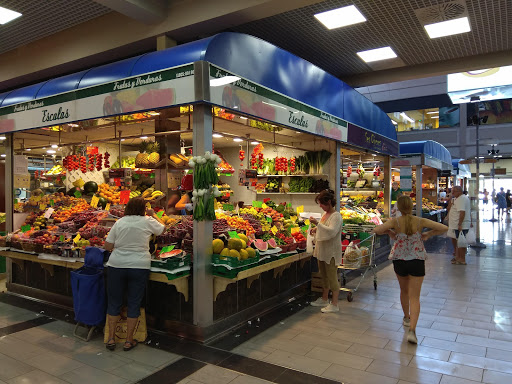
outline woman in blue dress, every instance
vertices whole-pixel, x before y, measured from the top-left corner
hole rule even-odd
[[[503,220],[503,217],[507,208],[507,203],[506,194],[503,187],[502,187],[496,197],[497,199],[498,216],[500,220]]]

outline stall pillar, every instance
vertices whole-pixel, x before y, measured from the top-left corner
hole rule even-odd
[[[340,197],[341,189],[340,171],[341,167],[341,143],[337,142],[336,143],[335,170],[334,175],[335,185],[336,207],[336,211],[339,212],[340,210],[340,205],[341,195]]]
[[[416,216],[419,218],[423,217],[422,216],[422,175],[423,171],[421,165],[417,165],[416,168]]]
[[[391,157],[387,155],[384,160],[384,192],[383,190],[384,196],[384,215],[388,217],[392,216],[391,215],[391,196],[392,180]]]
[[[5,149],[5,188],[5,204],[6,232],[13,232],[14,193],[13,182],[13,162],[14,158],[13,143],[13,133],[9,134],[6,134],[6,139],[4,143]],[[11,274],[12,263],[11,259],[7,257],[6,261],[7,283],[12,283],[12,272]]]
[[[213,239],[213,225],[212,221],[194,221],[193,234],[193,324],[200,327],[206,327],[213,324],[213,277],[211,271],[212,241]],[[204,156],[205,152],[212,152],[212,142],[213,124],[212,107],[204,104],[196,104],[192,113],[193,120],[193,152],[194,156]],[[196,100],[209,100],[209,64],[203,61],[194,62],[194,91]]]

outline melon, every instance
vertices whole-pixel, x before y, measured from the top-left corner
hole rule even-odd
[[[98,186],[96,182],[92,181],[89,181],[84,184],[83,189],[84,193],[87,195],[96,193],[98,190]]]
[[[230,250],[228,248],[224,248],[220,253],[220,255],[225,257],[229,256],[229,254]]]
[[[245,240],[241,239],[239,240],[242,242],[242,246],[241,249],[243,249],[247,248],[247,244]]]
[[[102,207],[100,208],[105,209],[108,203],[108,200],[107,199],[103,197],[99,197],[98,202],[98,207]]]
[[[250,248],[246,248],[245,250],[247,253],[249,258],[257,257],[256,256],[256,251],[252,248],[248,247]]]
[[[246,235],[240,233],[239,235],[238,233],[239,238],[244,241],[245,241],[246,245],[248,243],[248,239]]]
[[[260,251],[263,252],[268,250],[268,243],[260,239],[256,239],[252,244],[252,246],[253,246]]]
[[[229,254],[228,256],[230,257],[237,258],[239,261],[241,257],[239,252],[237,250],[231,249],[230,251],[229,249]]]
[[[245,249],[241,249],[240,252],[240,254],[241,260],[245,260],[249,258],[249,254],[248,253]]]
[[[277,248],[277,244],[275,240],[273,239],[269,239],[267,242],[267,243],[269,247],[269,248],[273,249]]]
[[[233,250],[237,250],[237,251],[241,249],[243,245],[242,240],[234,238],[230,238],[228,242],[228,248]]]
[[[219,239],[215,239],[212,243],[213,253],[216,254],[220,254],[220,253],[224,248],[224,243],[223,241]]]

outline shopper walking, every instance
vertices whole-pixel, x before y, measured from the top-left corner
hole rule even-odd
[[[512,206],[512,194],[510,189],[507,189],[506,195],[507,207],[507,215],[511,214],[510,213],[510,209]]]
[[[496,195],[498,212],[498,218],[503,221],[503,217],[507,208],[507,199],[506,194],[503,187],[500,187],[500,192]]]
[[[105,348],[113,351],[116,347],[115,340],[115,331],[116,325],[120,318],[120,313],[123,302],[123,297],[126,293],[127,301],[127,336],[123,349],[127,351],[135,347],[138,341],[133,338],[134,332],[140,313],[140,307],[151,265],[149,249],[149,240],[152,235],[161,235],[166,227],[152,209],[146,210],[146,204],[143,198],[138,197],[130,200],[125,209],[125,216],[117,221],[111,229],[107,237],[104,247],[107,251],[112,251],[108,262],[107,289],[108,302],[107,317],[109,328],[108,340]]]
[[[420,293],[425,274],[425,261],[427,257],[423,242],[432,236],[442,234],[448,230],[448,226],[423,218],[418,218],[412,215],[413,203],[409,197],[402,196],[398,198],[397,204],[402,216],[398,218],[388,220],[387,222],[374,228],[373,232],[379,235],[386,234],[397,238],[388,258],[393,260],[393,265],[400,287],[400,299],[404,315],[403,320],[403,325],[408,328],[407,341],[417,345],[416,328],[420,312]],[[429,228],[429,231],[422,233],[424,228]]]
[[[313,256],[317,258],[322,281],[323,289],[322,297],[311,303],[312,306],[324,307],[320,310],[324,313],[339,312],[338,298],[340,287],[338,280],[337,267],[341,265],[342,255],[341,237],[343,224],[341,215],[336,209],[336,200],[333,191],[324,190],[314,200],[322,209],[325,212],[319,222],[315,218],[311,217],[309,222],[318,226],[310,230],[315,237],[315,247]],[[332,301],[330,304],[328,300],[329,291],[332,291]]]
[[[452,264],[461,265],[466,265],[465,255],[466,257],[467,247],[458,247],[458,239],[461,232],[466,236],[471,225],[471,212],[470,201],[467,195],[463,195],[461,186],[457,186],[452,189],[452,200],[448,215],[448,219],[450,234],[454,248],[454,258],[451,260]]]
[[[485,187],[482,193],[483,195],[483,205],[484,205],[483,209],[485,210],[485,206],[488,205],[489,199],[489,193]]]

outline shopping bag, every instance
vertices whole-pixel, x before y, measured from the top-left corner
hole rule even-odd
[[[121,316],[116,326],[115,335],[115,339],[116,343],[123,343],[126,341],[127,325],[127,308],[123,307],[121,311]],[[145,341],[147,337],[147,333],[145,312],[144,308],[140,308],[140,316],[138,317],[138,321],[135,327],[134,334],[133,338],[140,342]],[[106,343],[108,342],[109,328],[108,318],[105,325],[104,342]]]
[[[461,230],[459,233],[459,236],[457,242],[457,247],[460,248],[467,248],[468,244],[468,243],[464,234]]]
[[[342,263],[344,267],[351,268],[358,268],[361,266],[362,256],[362,252],[358,247],[357,243],[351,242],[347,247],[343,255]]]
[[[313,245],[314,237],[311,233],[311,227],[307,232],[307,240],[306,253],[309,254],[313,254]]]
[[[474,228],[470,228],[466,236],[467,243],[470,245],[475,244],[476,242],[476,233]]]

